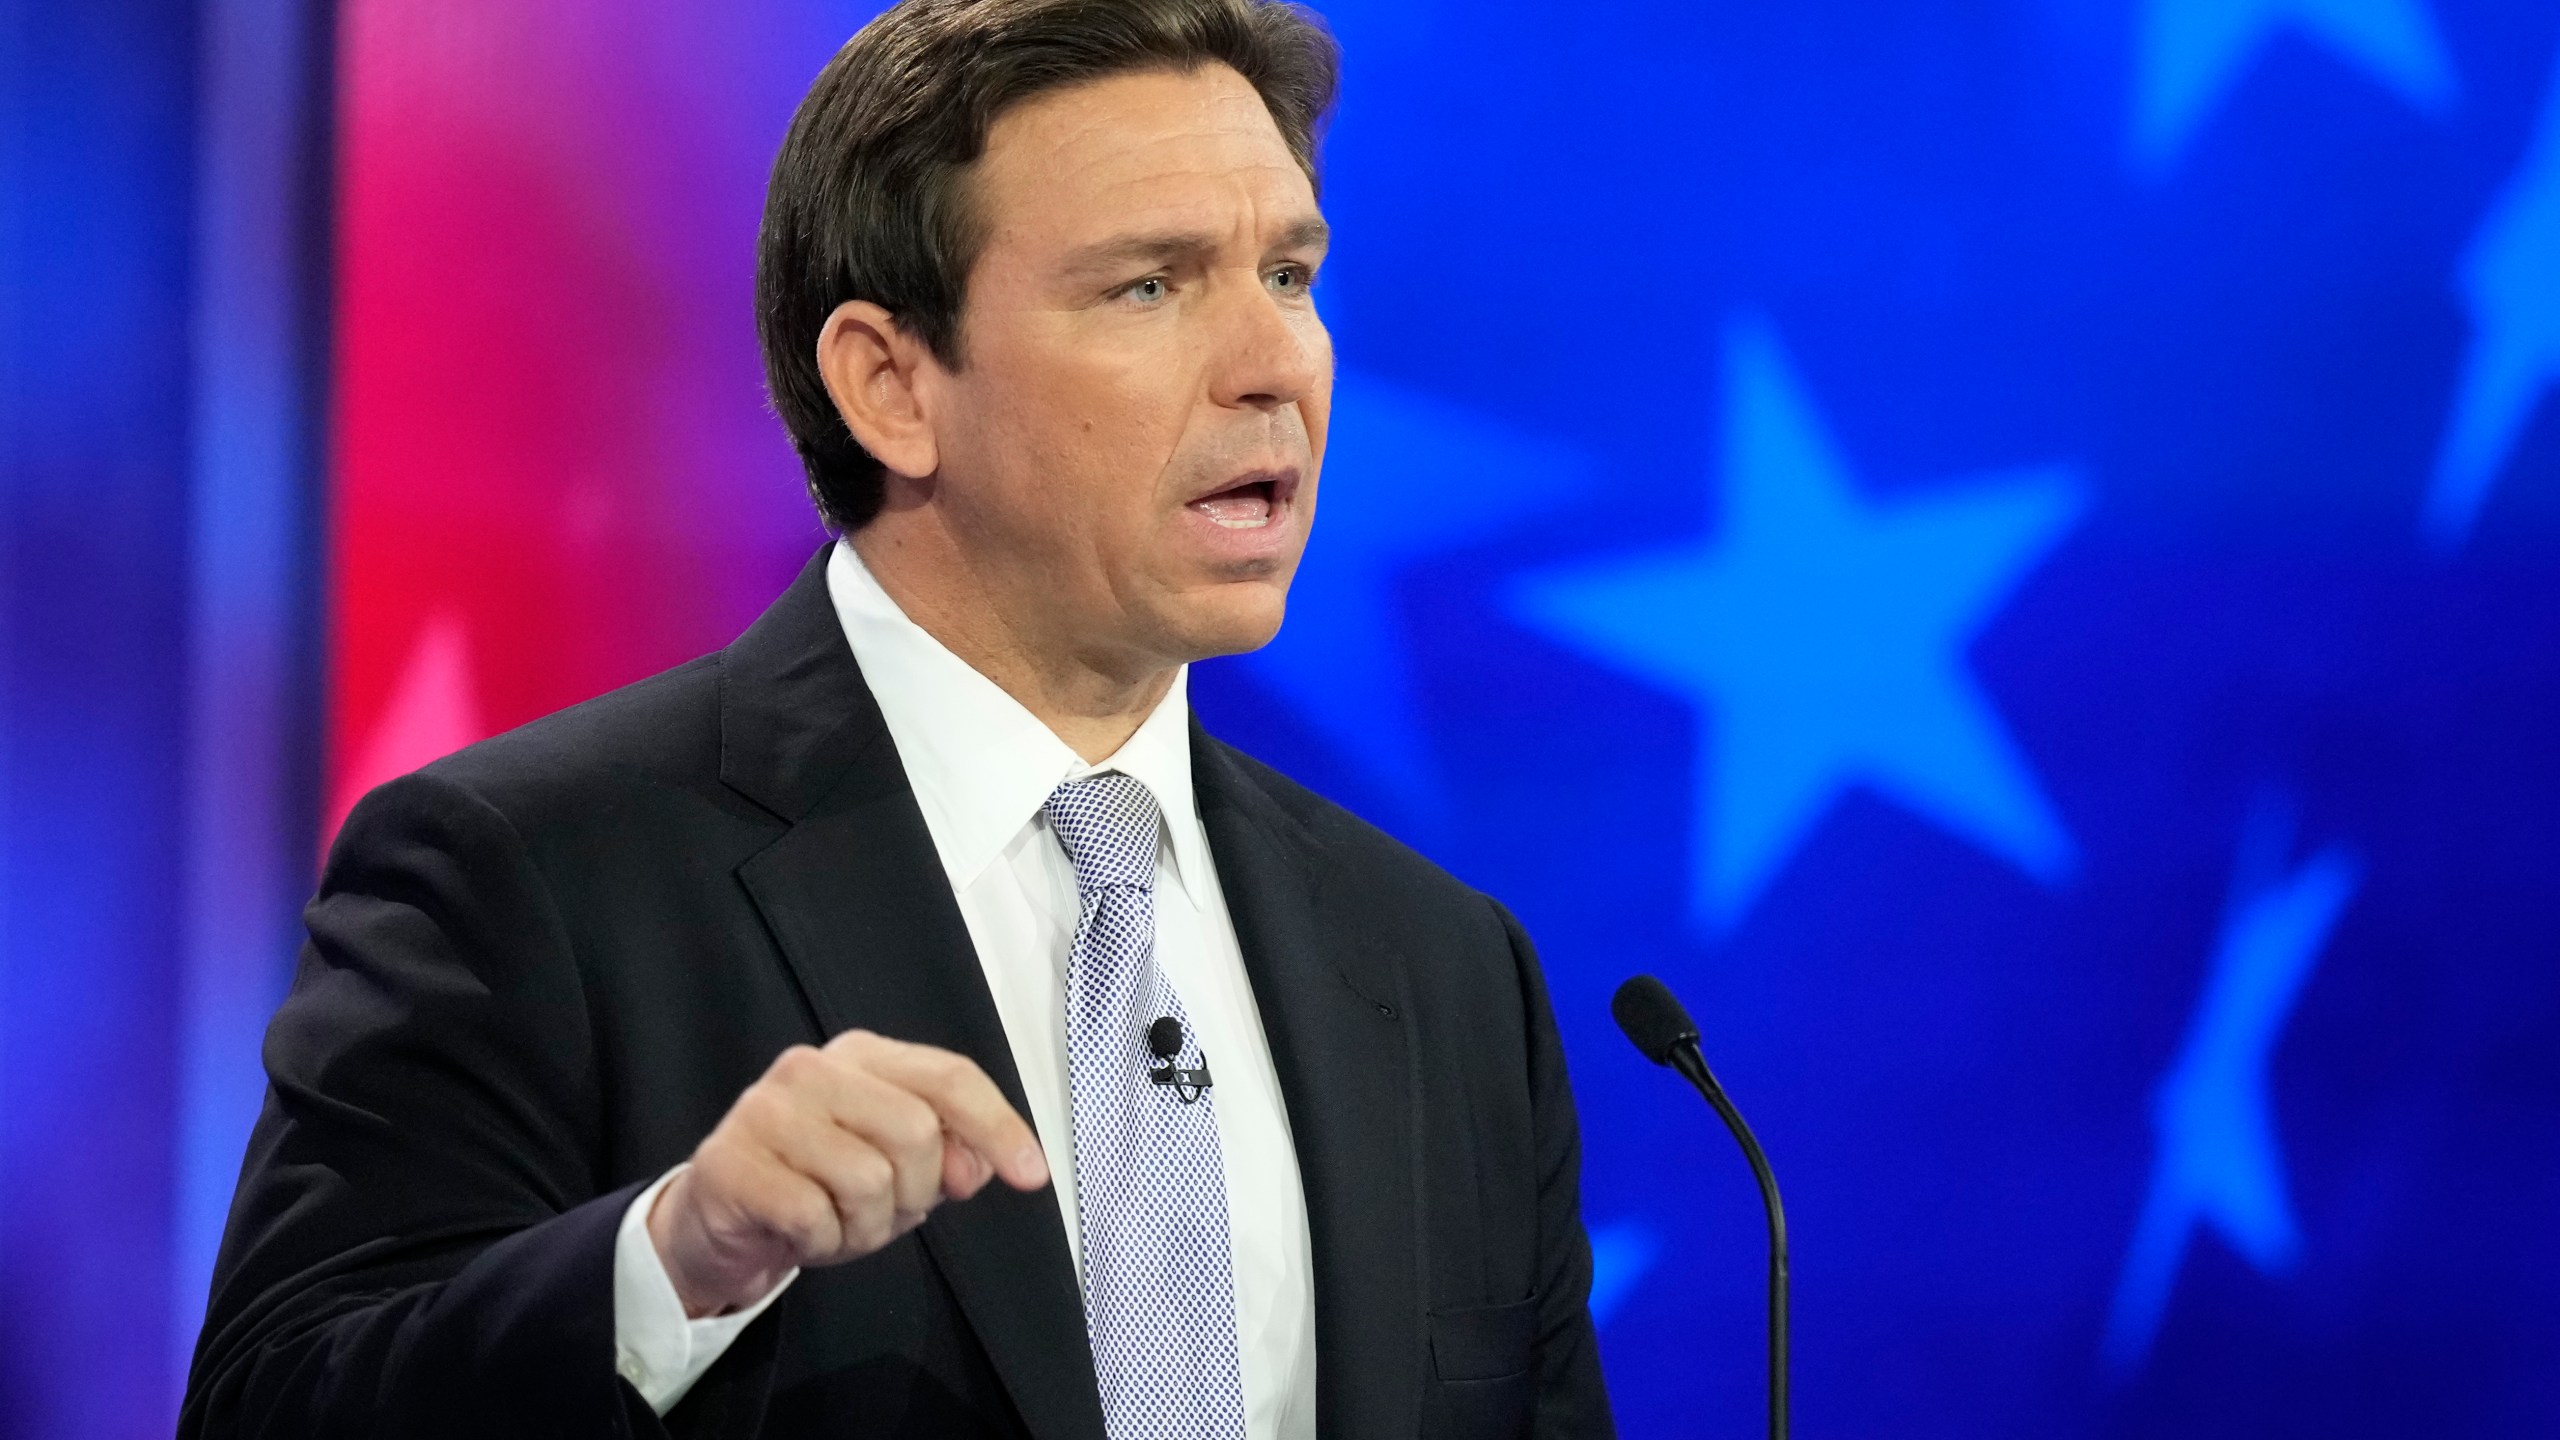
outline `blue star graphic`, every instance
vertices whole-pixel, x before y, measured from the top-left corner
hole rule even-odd
[[[2307,34],[2426,112],[2438,112],[2452,100],[2456,88],[2453,68],[2440,33],[2421,0],[2147,0],[2139,40],[2139,66],[2131,138],[2134,160],[2155,173],[2172,164],[2264,46],[2287,28]]]
[[[2448,550],[2467,538],[2500,471],[2504,468],[2544,393],[2560,378],[2560,76],[2555,76],[2525,160],[2489,210],[2463,259],[2459,280],[2472,319],[2473,335],[2427,497],[2422,524],[2429,539]]]
[[[2284,827],[2260,822],[2244,852],[2198,1011],[2154,1098],[2155,1155],[2150,1187],[2114,1294],[2102,1356],[2118,1376],[2139,1369],[2158,1333],[2177,1272],[2197,1227],[2211,1226],[2260,1272],[2282,1272],[2300,1256],[2301,1238],[2275,1133],[2269,1093],[2269,1057],[2305,982],[2360,880],[2361,862],[2344,846],[2332,845],[2283,874]]]
[[[1313,539],[1291,588],[1286,620],[1277,639],[1244,663],[1293,710],[1365,769],[1411,822],[1427,829],[1442,817],[1446,795],[1426,745],[1410,674],[1405,631],[1392,602],[1392,584],[1405,567],[1421,559],[1484,540],[1569,496],[1587,478],[1588,466],[1576,455],[1460,409],[1348,373],[1336,381]]]
[[[1512,606],[1526,624],[1613,667],[1689,698],[1712,717],[1699,731],[1692,833],[1691,915],[1711,934],[1738,921],[1824,814],[1854,785],[1865,784],[2049,882],[2070,872],[2075,849],[1963,659],[1972,641],[2024,576],[2072,524],[2081,506],[2081,485],[2067,470],[2032,470],[1889,503],[1863,500],[1771,335],[1749,323],[1735,326],[1727,343],[1722,531],[1682,546],[1539,572],[1516,583]]]

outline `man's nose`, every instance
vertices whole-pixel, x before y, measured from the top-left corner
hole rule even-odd
[[[1321,321],[1308,309],[1290,310],[1258,275],[1234,302],[1218,308],[1218,353],[1212,376],[1213,399],[1229,407],[1273,410],[1296,403],[1318,385],[1323,370]]]

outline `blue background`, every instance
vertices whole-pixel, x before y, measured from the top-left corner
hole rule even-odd
[[[1611,1384],[1630,1434],[1749,1434],[1756,1418],[1760,1220],[1744,1169],[1705,1110],[1612,1033],[1604,1002],[1626,972],[1657,970],[1683,992],[1786,1183],[1796,1238],[1798,1419],[1805,1435],[2560,1434],[2560,1058],[2555,801],[2560,801],[2560,404],[2540,405],[2560,363],[2560,11],[2440,0],[2144,0],[2140,3],[1448,4],[1336,4],[1348,64],[1325,201],[1342,239],[1320,288],[1345,371],[1315,543],[1277,646],[1202,670],[1199,702],[1214,727],[1396,828],[1520,911],[1545,950],[1582,1100]]]
[[[1515,907],[1543,945],[1582,1103],[1606,1365],[1630,1435],[1747,1435],[1758,1429],[1760,1221],[1747,1175],[1706,1110],[1615,1036],[1605,999],[1632,970],[1669,978],[1780,1168],[1796,1236],[1798,1429],[1807,1436],[2560,1434],[2560,746],[2560,10],[2484,0],[1723,0],[1585,5],[1348,0],[1327,10],[1347,49],[1325,197],[1339,240],[1320,292],[1343,365],[1319,525],[1282,640],[1263,654],[1202,666],[1194,690],[1212,727],[1373,817]],[[163,1431],[201,1292],[205,1160],[253,1105],[187,1067],[238,1047],[286,963],[275,878],[309,854],[311,792],[312,626],[309,304],[275,276],[322,274],[309,226],[225,249],[227,196],[244,122],[195,86],[326,31],[304,6],[22,3],[0,9],[6,376],[0,779],[0,1427],[31,1436]],[[772,43],[816,61],[862,13],[773,2]],[[257,315],[206,318],[246,271],[275,287]],[[241,853],[283,857],[247,878],[205,874]],[[155,346],[172,316],[193,316],[193,349]],[[273,713],[206,688],[231,673]]]

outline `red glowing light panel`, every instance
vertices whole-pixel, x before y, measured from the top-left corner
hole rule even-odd
[[[752,313],[753,242],[767,165],[800,91],[864,13],[818,4],[703,5],[685,0],[351,0],[342,8],[331,537],[328,831],[365,789],[461,745],[725,644],[822,540],[785,438],[763,401]]]

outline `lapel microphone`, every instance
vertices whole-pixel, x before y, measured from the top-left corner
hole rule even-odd
[[[1211,1087],[1212,1082],[1204,1051],[1199,1068],[1189,1069],[1177,1068],[1174,1063],[1183,1046],[1183,1026],[1174,1016],[1166,1015],[1152,1021],[1146,1035],[1148,1048],[1159,1063],[1148,1071],[1153,1084],[1173,1086],[1179,1102],[1186,1104],[1194,1103]]]
[[[1700,1046],[1700,1032],[1681,1003],[1661,980],[1648,974],[1631,977],[1615,993],[1611,1006],[1613,1017],[1632,1043],[1653,1063],[1676,1070],[1700,1092],[1738,1142],[1758,1184],[1766,1214],[1769,1248],[1768,1305],[1768,1415],[1771,1440],[1785,1440],[1788,1433],[1788,1246],[1784,1217],[1775,1176],[1757,1139],[1706,1064]]]

